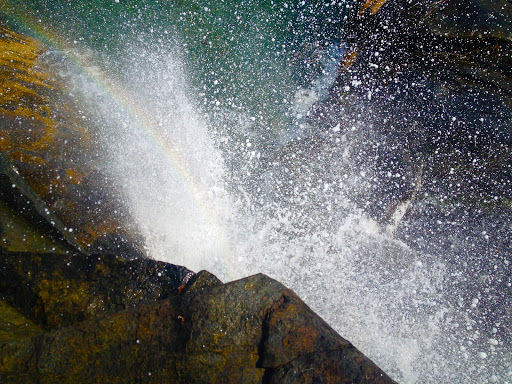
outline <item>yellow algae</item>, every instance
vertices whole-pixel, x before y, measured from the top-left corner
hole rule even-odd
[[[16,41],[16,40],[22,42],[29,42],[33,45],[40,45],[41,43],[37,40],[33,38],[23,35],[17,33],[11,30],[7,29],[3,27],[0,27],[0,34],[4,35],[5,37],[9,37],[11,40]]]
[[[23,69],[27,70],[33,66],[34,62],[41,53],[43,47],[30,47],[26,44],[14,43],[12,41],[0,40],[0,65],[6,65],[10,67],[15,66],[19,69]]]
[[[0,343],[11,340],[18,340],[31,337],[37,334],[44,332],[44,330],[16,309],[4,301],[0,299]]]
[[[6,43],[5,39],[0,45],[0,47],[2,50],[0,54],[0,63],[4,65],[7,64],[11,65],[14,64],[22,64],[27,67],[33,66],[33,61],[37,58],[40,53],[39,49],[30,47],[25,44],[15,43],[8,41]]]
[[[110,220],[106,220],[104,216],[100,217],[91,217],[89,221],[83,224],[82,231],[76,234],[77,241],[82,244],[89,244],[96,239],[105,234],[114,233],[122,233],[123,231],[121,227],[115,222]],[[109,213],[104,213],[105,216]]]
[[[221,340],[225,338],[226,334],[222,332],[215,332],[213,336],[213,343],[214,345],[219,344]]]
[[[245,284],[244,288],[246,291],[250,290],[254,290],[255,286],[255,283],[253,281],[249,281]]]
[[[100,263],[96,265],[95,268],[96,273],[104,277],[108,278],[110,273],[110,270],[107,265],[103,264],[104,263]]]
[[[4,96],[8,100],[12,99],[11,95],[17,98],[14,100],[18,102],[19,96],[24,96],[28,95],[33,97],[37,97],[37,92],[23,84],[9,79],[3,80],[2,88],[3,88],[2,92]]]
[[[85,175],[80,173],[75,169],[66,169],[66,175],[69,181],[74,184],[81,184],[82,181]]]
[[[369,7],[371,15],[375,15],[379,10],[387,1],[388,0],[366,0],[361,7],[359,11],[359,16],[362,16]]]
[[[77,319],[81,317],[88,317],[103,310],[103,303],[100,297],[91,292],[91,283],[87,282],[73,280],[44,279],[37,281],[37,286],[39,290],[38,294],[42,302],[42,306],[49,315],[47,319],[49,325],[53,327],[62,325],[64,321],[69,321],[69,319]]]
[[[10,153],[10,157],[11,159],[15,159],[26,164],[28,164],[34,166],[42,166],[46,164],[46,161],[42,158],[38,156],[34,155],[33,155],[19,151],[15,151]]]
[[[42,72],[33,70],[34,63],[42,52],[43,45],[35,40],[17,34],[0,27],[0,64],[6,67],[0,67],[0,113],[12,122],[18,121],[18,123],[29,124],[32,129],[34,124],[40,124],[44,126],[43,133],[39,132],[39,138],[34,142],[33,137],[24,136],[11,145],[23,150],[34,150],[46,148],[52,141],[55,135],[55,129],[56,123],[47,116],[51,116],[51,110],[48,104],[49,98],[43,94],[42,89],[54,88],[46,82],[50,77]],[[2,136],[9,135],[8,125],[2,124]],[[6,145],[2,143],[4,149]]]
[[[23,136],[16,145],[18,148],[29,151],[34,151],[47,148],[52,142],[56,134],[56,123],[50,118],[41,115],[29,109],[22,107],[18,107],[15,112],[12,112],[0,109],[0,112],[8,116],[16,117],[19,121],[23,121],[29,125],[33,129],[30,135],[31,137]],[[6,130],[0,130],[4,135],[14,135],[17,133],[12,131],[10,132],[3,132]],[[42,128],[34,130],[37,126],[37,122]]]
[[[376,14],[379,10],[386,2],[388,0],[376,0],[372,6],[370,11],[372,15]]]
[[[34,251],[43,253],[47,252],[58,253],[65,253],[65,249],[46,236],[42,230],[32,225],[29,220],[22,215],[17,211],[8,206],[5,202],[0,199],[0,217],[2,217],[2,227],[3,233],[0,239],[0,245],[9,251],[18,252]],[[23,275],[24,271],[21,270],[18,272]]]
[[[40,76],[36,75],[34,71],[27,71],[27,73],[15,73],[14,75],[16,79],[24,82],[43,87],[46,87],[51,89],[55,89],[56,88],[46,82],[43,80],[47,80],[51,77],[47,76],[46,78],[40,78],[44,76]]]

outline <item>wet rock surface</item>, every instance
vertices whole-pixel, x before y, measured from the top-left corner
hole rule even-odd
[[[4,91],[0,113],[2,134],[1,150],[42,200],[64,223],[58,231],[48,229],[48,219],[28,236],[24,231],[42,211],[32,207],[41,205],[32,199],[31,214],[18,217],[8,198],[2,200],[2,252],[1,257],[0,378],[5,382],[388,382],[389,378],[318,318],[289,289],[261,275],[225,285],[206,271],[193,276],[186,269],[143,259],[118,230],[120,222],[112,213],[120,209],[108,180],[93,160],[89,168],[75,168],[83,159],[66,151],[67,143],[96,146],[78,115],[73,123],[62,120],[77,111],[61,110],[54,102],[63,106],[58,82],[52,73],[41,70],[44,45],[2,29],[0,85]],[[510,341],[510,236],[511,125],[510,1],[357,1],[344,36],[349,48],[328,99],[316,105],[312,120],[320,121],[323,133],[288,147],[289,158],[283,155],[285,171],[304,172],[292,166],[313,156],[324,159],[314,165],[323,176],[329,167],[340,166],[362,191],[354,194],[355,203],[381,222],[390,224],[395,235],[418,249],[441,255],[449,272],[471,271],[465,278],[453,281],[462,299],[470,303],[476,291],[487,292],[477,315],[469,314],[470,321],[502,324],[498,337]],[[69,227],[91,254],[79,253],[62,234]],[[497,241],[489,244],[487,232],[491,230]],[[46,242],[36,239],[42,236],[54,239]],[[16,216],[16,220],[3,220],[8,215]],[[27,196],[17,187],[18,196]],[[13,184],[8,177],[3,185]]]
[[[479,292],[483,292],[479,311],[468,315],[469,321],[491,332],[490,323],[502,325],[499,335],[510,343],[512,290],[510,284],[511,238],[512,126],[512,4],[508,1],[463,0],[423,1],[388,0],[384,1],[356,1],[344,32],[347,49],[328,99],[317,104],[312,121],[319,119],[324,130],[321,135],[331,143],[322,150],[342,163],[347,162],[353,166],[345,172],[365,189],[360,198],[355,193],[354,202],[370,216],[386,226],[386,230],[412,248],[433,255],[444,262],[451,276],[462,273],[462,278],[448,279],[447,286],[470,303]],[[457,298],[447,297],[451,307],[457,308]],[[360,177],[359,170],[367,173]]]
[[[314,118],[321,121],[325,136],[342,138],[351,143],[353,163],[363,168],[371,163],[369,171],[377,181],[371,185],[379,199],[364,207],[364,202],[358,203],[380,220],[388,220],[399,202],[410,197],[416,186],[432,196],[442,196],[442,200],[510,206],[512,171],[511,147],[512,143],[512,61],[512,6],[506,1],[461,0],[412,2],[399,0],[383,1],[356,1],[341,39],[348,45],[328,100],[317,104]]]
[[[190,383],[252,383],[265,382],[302,383],[306,382],[339,383],[393,383],[386,374],[333,330],[286,287],[262,274],[225,284],[205,270],[195,275],[185,268],[145,259],[123,260],[111,255],[67,255],[12,253],[3,251],[0,258],[2,309],[0,321],[0,377],[4,383],[94,382],[147,383],[175,382]]]
[[[6,28],[5,16],[0,15],[0,151],[2,155],[2,169],[12,168],[14,173],[20,177],[40,200],[39,205],[44,204],[62,224],[60,229],[70,230],[80,245],[86,247],[99,237],[108,233],[120,233],[130,237],[133,244],[136,232],[129,228],[129,215],[126,208],[122,203],[114,183],[107,175],[98,155],[103,151],[94,122],[80,109],[78,100],[64,80],[65,72],[59,69],[56,53],[40,41],[14,32]],[[11,237],[20,237],[16,224],[5,220],[0,215],[0,224],[4,227],[10,227]],[[3,245],[14,250],[23,250],[22,243],[3,241]],[[46,248],[52,252],[52,246]]]
[[[69,93],[44,57],[49,51],[38,41],[0,27],[0,127],[2,131],[0,174],[1,225],[0,262],[0,381],[4,383],[272,383],[311,382],[392,383],[391,379],[315,314],[290,290],[264,274],[225,284],[206,270],[195,274],[186,268],[144,258],[123,226],[127,219],[93,155],[84,159],[83,154],[97,151],[94,131],[66,97]]]
[[[322,180],[315,192],[323,197],[330,193],[341,203],[322,210],[320,198],[319,211],[329,217],[346,208],[346,201],[355,206],[384,234],[419,252],[422,262],[432,257],[443,265],[447,274],[443,279],[443,304],[461,321],[445,328],[457,335],[454,339],[457,346],[466,343],[476,356],[486,345],[486,341],[465,340],[469,336],[460,330],[460,323],[471,329],[479,328],[478,333],[500,338],[509,347],[512,327],[511,251],[512,223],[511,187],[512,175],[512,106],[511,102],[512,6],[509,1],[456,0],[434,1],[352,1],[353,7],[340,39],[347,47],[328,97],[316,103],[308,117],[311,127],[307,137],[287,143],[276,163],[279,167],[273,180],[287,180],[281,195],[295,203],[298,211],[302,205],[300,185]],[[506,365],[510,360],[509,349],[493,363],[499,366]],[[465,379],[447,374],[445,382],[457,382]],[[487,374],[472,373],[476,381]],[[506,382],[509,374],[496,374]],[[294,178],[292,184],[287,178],[291,174]],[[478,310],[470,306],[477,301]],[[312,166],[308,158],[316,158]]]
[[[6,300],[43,326],[52,329],[73,324],[101,314],[113,312],[177,295],[180,286],[193,274],[185,268],[147,259],[127,260],[114,256],[73,254],[66,255],[2,252],[2,263],[0,288]]]

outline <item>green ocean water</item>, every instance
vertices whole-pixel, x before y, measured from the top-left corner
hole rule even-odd
[[[178,45],[186,58],[186,70],[191,82],[206,98],[205,103],[211,105],[231,103],[243,107],[244,112],[252,116],[262,115],[260,128],[283,131],[289,123],[287,115],[291,99],[298,87],[312,80],[320,72],[313,56],[319,51],[339,41],[342,33],[342,22],[349,2],[296,1],[282,0],[246,1],[190,1],[108,0],[98,1],[46,0],[24,1],[7,0],[0,8],[5,17],[16,29],[30,34],[39,29],[44,31],[50,45],[54,36],[66,41],[69,46],[78,46],[93,50],[96,57],[115,77],[118,61],[126,58],[127,48],[137,42],[138,46],[156,50],[170,44]]]

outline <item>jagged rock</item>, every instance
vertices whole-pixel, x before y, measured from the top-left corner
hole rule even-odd
[[[9,303],[0,301],[2,314],[16,313],[18,329],[30,323],[30,328],[22,333],[14,332],[10,338],[0,338],[0,377],[4,383],[74,383],[78,382],[141,383],[256,383],[265,382],[302,383],[306,382],[339,383],[393,383],[380,369],[340,336],[306,306],[294,293],[273,279],[261,274],[225,284],[209,273],[204,271],[190,279],[185,289],[181,288],[190,276],[190,272],[182,268],[145,259],[125,261],[109,256],[14,254],[3,252],[0,261],[1,280],[0,291]],[[6,327],[0,316],[0,336]],[[11,304],[20,309],[26,317],[14,309]]]
[[[512,94],[511,63],[512,37],[510,32],[512,21],[512,8],[507,1],[464,0],[434,1],[425,0],[414,2],[403,0],[388,0],[381,3],[375,13],[369,13],[362,4],[359,12],[357,5],[344,33],[349,47],[346,69],[360,70],[362,83],[390,80],[394,77],[413,72],[421,79],[421,72],[433,82],[437,82],[451,90],[470,91],[471,88],[496,94],[510,106]],[[345,79],[346,71],[341,71],[339,81]]]
[[[9,304],[4,300],[0,300],[0,343],[4,343],[13,340],[22,340],[44,332],[44,329],[43,329],[25,316],[14,307]]]
[[[145,256],[143,252],[134,245],[126,236],[121,233],[107,233],[100,236],[96,239],[87,248],[88,253],[95,253],[99,254],[104,253],[109,254],[113,254],[126,259],[133,259],[142,258]]]
[[[207,290],[214,287],[222,284],[221,280],[214,275],[207,271],[203,270],[192,276],[185,286],[183,286],[182,292],[184,293],[198,291],[202,291]]]
[[[34,192],[0,152],[0,212],[2,213],[0,223],[0,232],[2,246],[11,251],[26,251],[64,253],[71,250],[75,251],[80,250],[80,246],[72,234],[66,230],[62,223],[49,209],[42,199],[38,196]]]
[[[73,254],[69,255],[42,254],[5,252],[0,249],[1,264],[0,275],[0,291],[9,302],[43,326],[52,329],[76,323],[103,314],[152,302],[176,295],[179,287],[186,282],[193,273],[185,268],[147,259],[127,260],[114,256]]]
[[[226,284],[204,270],[196,275],[185,268],[142,258],[122,231],[125,216],[104,176],[96,169],[95,156],[84,158],[84,154],[97,151],[94,133],[83,120],[51,67],[51,62],[40,59],[48,49],[39,42],[0,27],[0,120],[2,132],[2,180],[1,209],[9,218],[1,217],[2,240],[0,248],[0,381],[6,383],[163,383],[261,383],[266,382],[393,383],[389,377],[320,319],[290,290],[266,276],[258,275]],[[18,174],[23,182],[13,182]]]

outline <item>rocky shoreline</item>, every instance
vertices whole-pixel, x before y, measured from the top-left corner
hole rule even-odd
[[[127,237],[122,215],[104,217],[105,213],[117,212],[115,199],[105,193],[94,163],[80,161],[80,150],[93,144],[93,137],[64,100],[66,89],[38,59],[47,49],[41,42],[2,28],[0,32],[1,63],[0,72],[2,138],[0,172],[1,227],[0,262],[0,380],[4,383],[163,383],[305,383],[393,383],[385,373],[316,315],[296,294],[278,282],[262,274],[225,284],[208,272],[193,273],[186,268],[145,258]],[[81,142],[78,151],[66,147],[68,142]]]
[[[308,382],[331,383],[393,383],[390,378],[351,344],[342,338],[304,304],[293,292],[274,280],[260,274],[225,284],[205,270],[195,274],[182,267],[145,259],[127,260],[111,255],[13,253],[2,251],[0,266],[0,288],[2,309],[0,320],[0,377],[4,383],[74,383],[79,382],[160,383],[165,382],[188,383],[301,383]]]
[[[321,319],[294,292],[262,273],[225,284],[206,270],[195,273],[183,267],[145,258],[138,246],[137,235],[130,227],[129,214],[115,194],[115,186],[99,169],[94,156],[84,160],[81,148],[96,152],[94,132],[83,119],[49,64],[39,60],[47,49],[43,43],[0,26],[0,280],[0,381],[7,383],[163,383],[393,383],[390,377]],[[501,227],[502,237],[495,247],[507,260],[511,257],[507,230],[510,219],[512,167],[512,46],[510,1],[355,1],[343,35],[348,48],[328,98],[315,105],[309,119],[320,131],[283,149],[283,162],[296,162],[316,155],[341,153],[342,142],[354,140],[354,165],[373,157],[376,185],[369,185],[358,204],[381,223],[389,223],[398,238],[416,238],[413,247],[434,247],[432,238],[448,231],[441,225],[457,220],[483,234],[488,222]],[[500,276],[500,298],[481,299],[488,311],[510,326],[510,288],[509,271]],[[479,265],[467,285],[478,286],[481,271],[491,267],[475,253]],[[351,132],[363,121],[368,126],[354,139]],[[433,223],[427,227],[414,228],[422,222]],[[397,225],[409,218],[409,227]],[[458,291],[471,292],[464,284]]]

